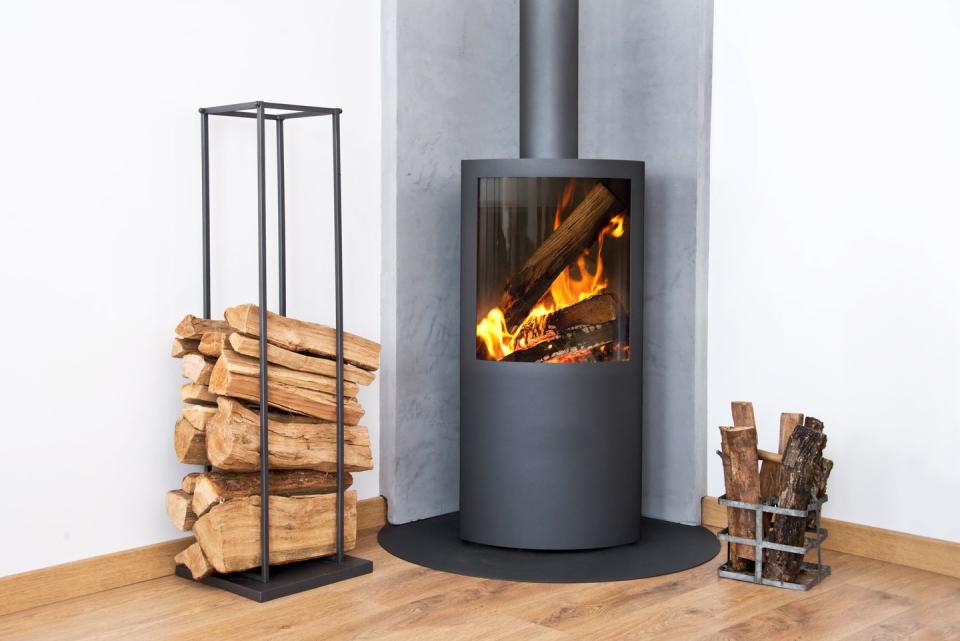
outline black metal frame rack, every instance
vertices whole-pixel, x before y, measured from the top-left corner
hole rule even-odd
[[[343,461],[344,457],[342,245],[341,230],[340,123],[341,109],[255,101],[200,109],[201,126],[203,318],[211,318],[210,250],[209,115],[256,119],[257,129],[259,321],[260,333],[259,373],[260,387],[261,563],[259,573],[245,572],[223,575],[215,574],[200,580],[205,584],[221,588],[259,602],[266,601],[372,572],[371,561],[344,554],[344,513]],[[265,151],[265,121],[276,121],[277,159],[279,295],[279,314],[286,316],[284,120],[316,116],[332,116],[334,242],[335,281],[337,416],[336,513],[336,552],[335,556],[270,567],[268,449],[267,328],[267,244]],[[181,565],[175,569],[178,576],[191,578],[188,569]]]

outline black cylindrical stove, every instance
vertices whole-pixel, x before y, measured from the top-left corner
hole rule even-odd
[[[635,161],[527,158],[462,161],[461,248],[461,425],[460,536],[467,541],[504,547],[545,550],[589,549],[628,544],[640,538],[641,507],[642,251],[643,163]]]

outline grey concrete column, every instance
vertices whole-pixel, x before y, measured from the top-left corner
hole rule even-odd
[[[437,2],[426,0],[384,0],[382,13],[383,117],[382,341],[384,346],[381,391],[381,490],[388,500],[390,522],[402,523],[455,510],[458,506],[458,434],[459,160],[518,156],[518,5],[516,0]],[[592,0],[581,3],[579,83],[581,157],[646,160],[644,378],[644,514],[675,521],[699,522],[699,499],[706,491],[706,254],[708,201],[710,64],[712,43],[712,0]]]

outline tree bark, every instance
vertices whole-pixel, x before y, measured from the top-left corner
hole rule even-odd
[[[336,358],[335,329],[324,325],[291,319],[268,312],[268,342],[290,350],[310,353],[329,358]],[[380,344],[344,331],[343,335],[344,353],[344,361],[366,370],[379,370]],[[230,326],[237,332],[251,336],[260,336],[259,307],[247,304],[229,308],[225,312],[225,316]]]
[[[171,490],[166,494],[165,505],[167,515],[174,527],[181,531],[189,531],[197,520],[197,516],[192,509],[192,496],[183,490]]]
[[[328,555],[336,552],[336,493],[290,497],[269,497],[269,509],[270,565],[278,565]],[[257,495],[228,501],[215,507],[198,519],[194,526],[194,534],[207,560],[220,573],[236,572],[259,566],[261,561],[260,538],[260,497]],[[356,491],[344,493],[344,550],[351,550],[356,544]]]
[[[337,403],[334,396],[326,393],[298,388],[268,379],[268,402],[270,406],[301,414],[331,421],[336,420]],[[225,360],[221,357],[215,366],[211,376],[210,391],[216,394],[257,402],[260,400],[260,384],[259,377],[246,376],[229,371]],[[349,425],[356,425],[365,412],[355,399],[344,399],[344,424]]]
[[[511,332],[527,317],[530,311],[547,291],[558,275],[586,249],[595,243],[603,227],[609,222],[611,209],[617,202],[614,194],[599,181],[560,225],[533,253],[520,270],[509,278],[501,299],[500,308],[504,314],[508,328]]]
[[[328,358],[310,356],[282,348],[268,343],[267,350],[267,359],[269,363],[278,365],[294,370],[336,378],[336,361]],[[228,338],[230,347],[238,353],[259,359],[260,340],[234,332]],[[367,385],[373,382],[375,377],[373,373],[345,362],[344,367],[344,380],[361,385]]]
[[[336,471],[336,425],[332,423],[318,423],[299,417],[282,418],[271,413],[268,424],[269,466],[273,469],[307,469],[330,472]],[[220,469],[241,472],[252,472],[260,469],[259,414],[228,398],[220,398],[218,414],[208,423],[206,438],[208,454],[213,465]],[[368,430],[364,427],[344,426],[344,470],[356,472],[373,469],[373,465]]]
[[[820,468],[826,437],[822,431],[805,425],[795,427],[788,443],[781,465],[781,478],[782,486],[778,502],[779,507],[791,509],[806,510],[809,505],[811,491],[816,473]],[[803,555],[771,550],[765,555],[764,576],[777,580],[791,582],[795,581],[800,572]],[[779,515],[773,526],[771,538],[774,542],[794,546],[805,545],[806,516],[796,517]]]
[[[220,472],[209,472],[202,475],[195,484],[192,501],[193,514],[201,516],[214,506],[232,499],[260,494],[260,476],[258,472],[242,473]],[[269,482],[268,487],[270,495],[285,496],[304,494],[318,494],[336,491],[336,473],[308,470],[269,471]],[[349,487],[352,483],[352,476],[348,473],[344,474],[344,488]]]
[[[226,322],[222,320],[203,319],[187,314],[177,326],[175,330],[176,336],[180,338],[201,340],[203,333],[214,332],[225,332],[230,331]]]
[[[718,453],[722,458],[727,499],[756,503],[760,500],[756,428],[749,426],[736,426],[734,427],[721,427],[721,449]],[[752,539],[756,534],[755,513],[751,510],[728,507],[728,523],[729,533],[735,536]],[[755,547],[730,543],[730,556],[732,569],[739,571],[746,571],[755,557]]]
[[[333,395],[337,392],[336,379],[328,376],[310,373],[289,369],[285,367],[275,365],[268,367],[268,380],[277,383],[297,388],[322,392]],[[228,347],[221,355],[218,362],[223,361],[226,368],[229,372],[258,379],[260,374],[259,359],[239,354]],[[357,384],[345,380],[343,390],[346,398],[354,398],[360,389]]]
[[[789,442],[790,437],[796,426],[804,424],[804,417],[803,413],[781,413],[780,418],[780,426],[778,450],[780,454],[784,453]]]

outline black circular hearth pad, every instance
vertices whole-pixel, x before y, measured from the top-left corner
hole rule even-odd
[[[455,512],[402,525],[387,525],[381,529],[378,538],[380,545],[393,555],[410,562],[433,569],[463,575],[504,580],[551,583],[579,583],[616,581],[644,578],[682,571],[702,564],[714,558],[721,547],[713,533],[702,527],[678,524],[644,517],[641,526],[642,538],[634,544],[586,551],[537,551],[495,547],[466,542],[459,538],[459,513]]]

